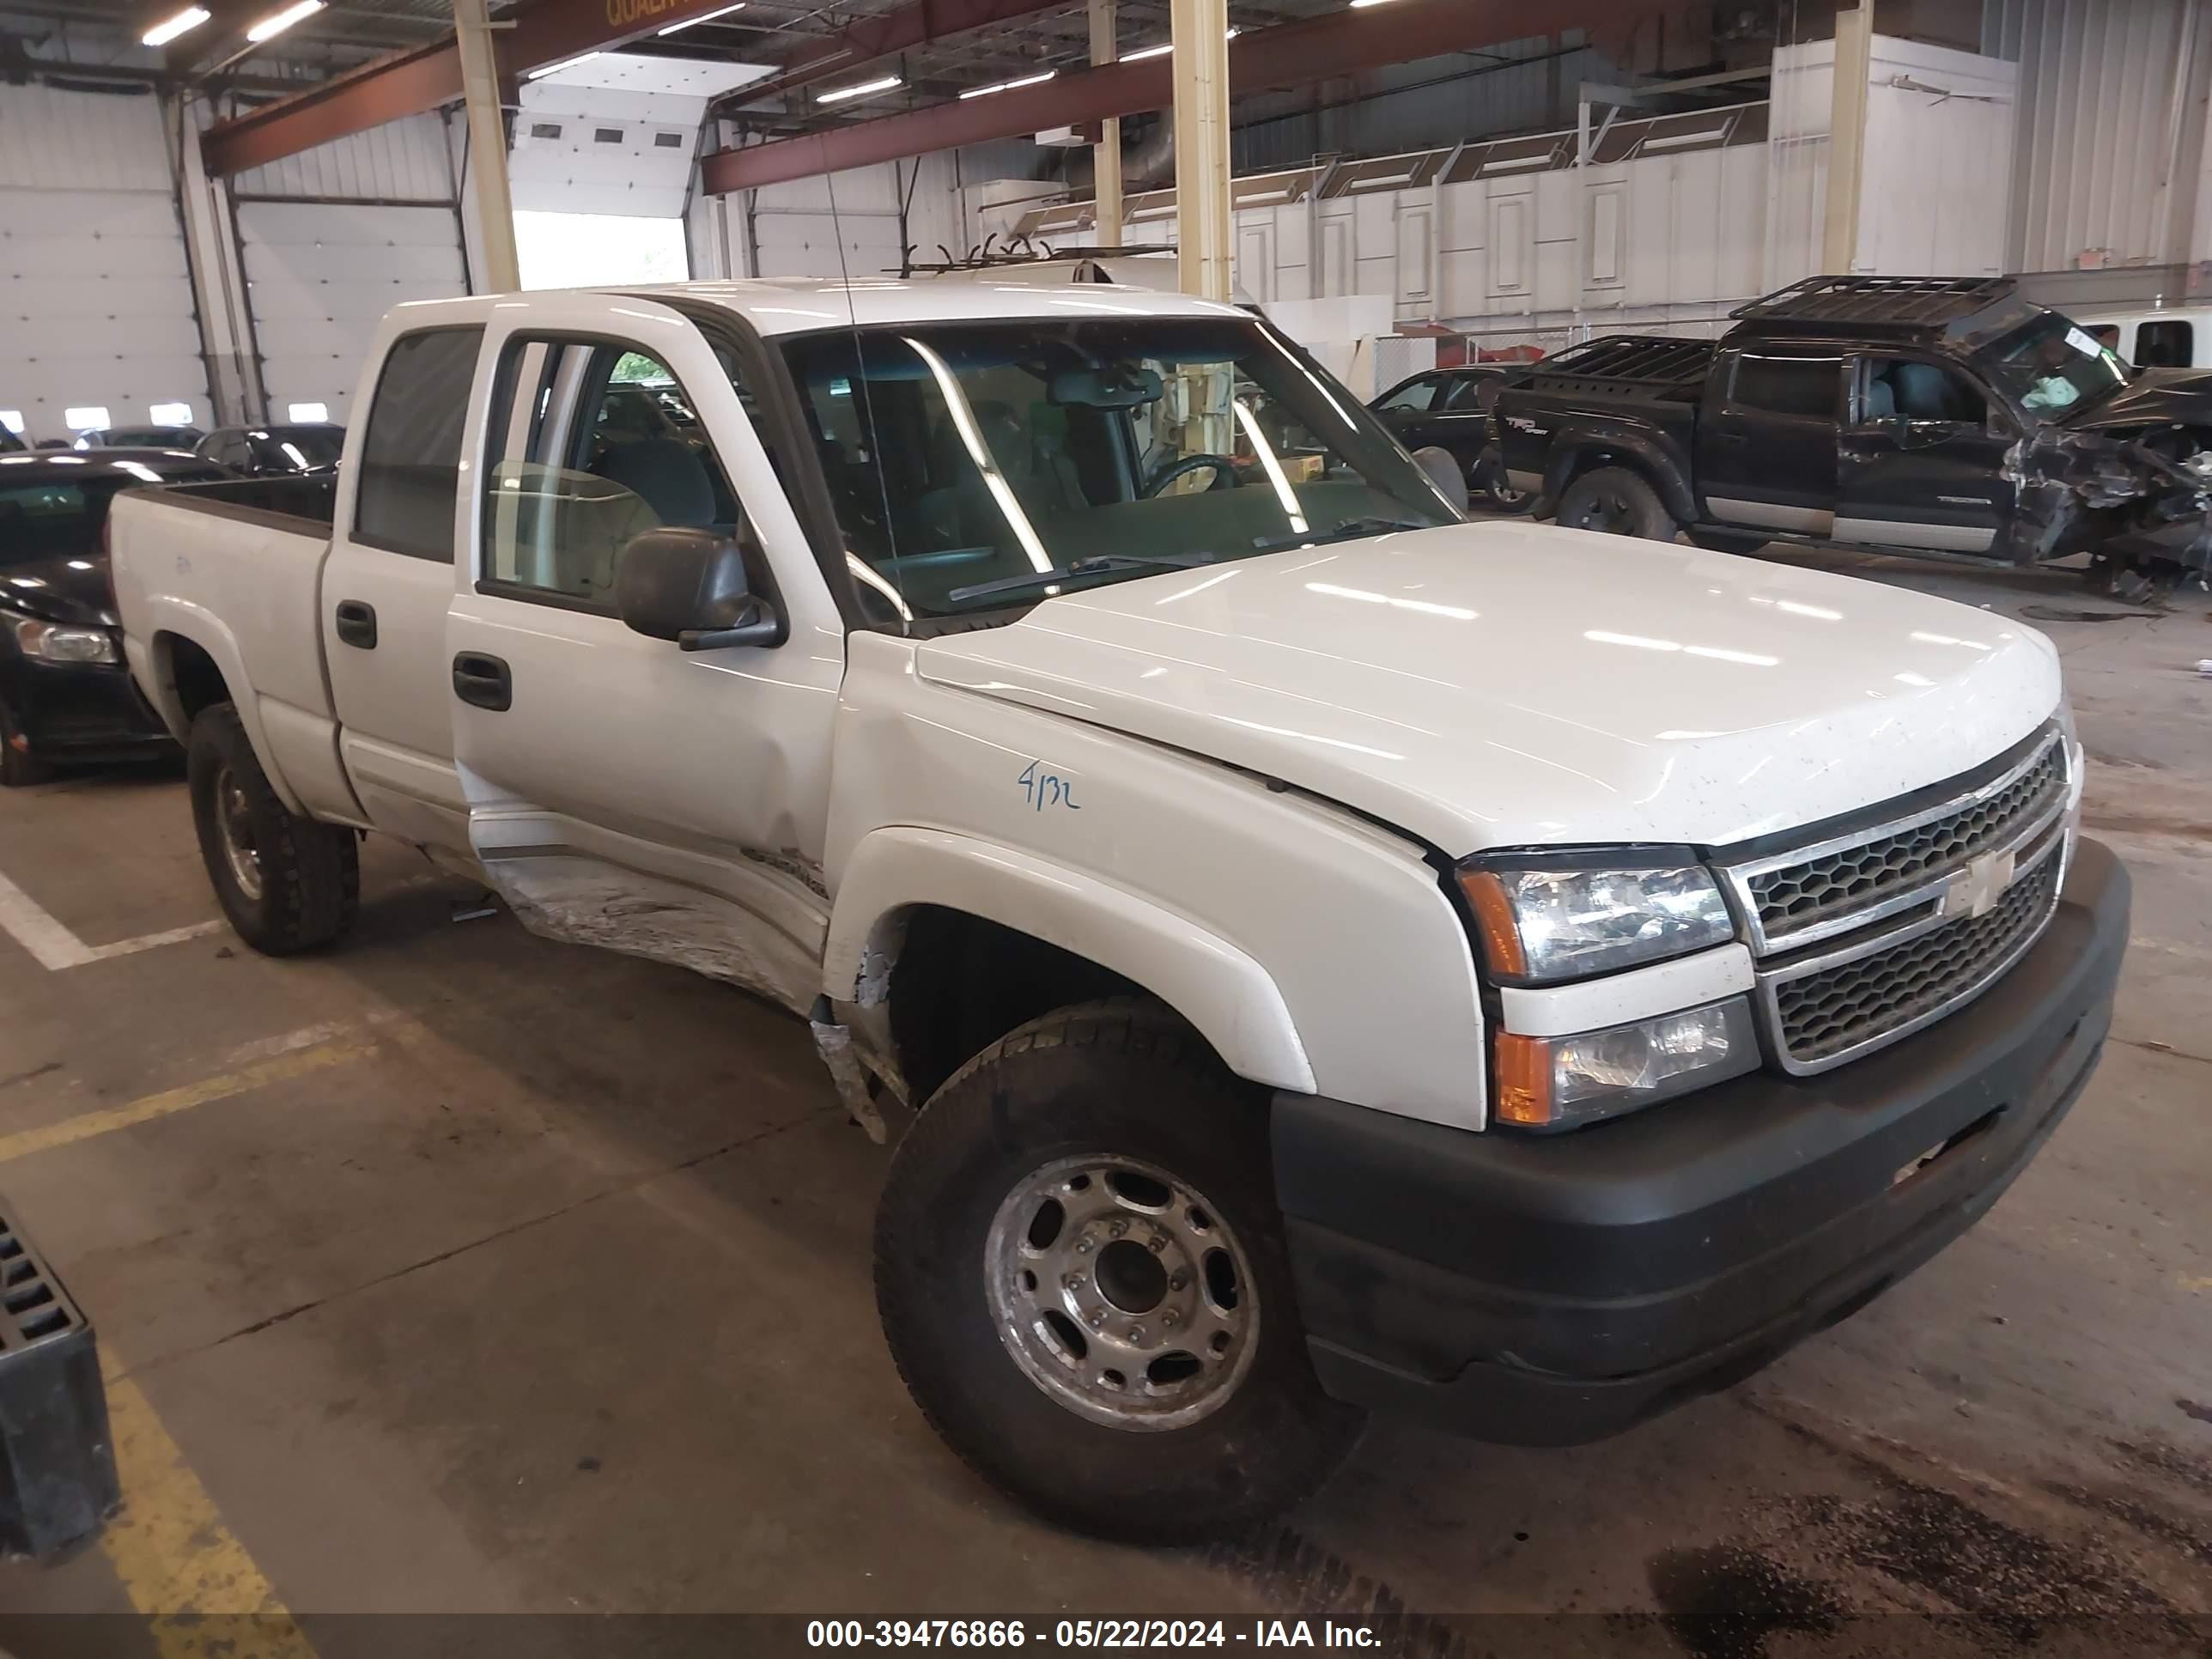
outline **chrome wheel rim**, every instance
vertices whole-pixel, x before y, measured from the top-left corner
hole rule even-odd
[[[1188,1183],[1141,1161],[1100,1154],[1058,1158],[1018,1182],[998,1208],[988,1236],[983,1264],[988,1302],[1001,1340],[1023,1374],[1057,1403],[1089,1420],[1129,1431],[1183,1428],[1225,1405],[1248,1372],[1256,1345],[1259,1319],[1248,1256],[1217,1209]]]
[[[216,774],[213,793],[215,812],[228,866],[237,886],[247,899],[258,901],[263,890],[261,860],[250,802],[235,773],[227,765]]]

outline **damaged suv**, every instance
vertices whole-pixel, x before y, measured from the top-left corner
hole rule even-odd
[[[2068,318],[2024,300],[2010,278],[1812,277],[1731,313],[1737,325],[1717,342],[1619,335],[1576,346],[1516,376],[1494,405],[1494,434],[1510,478],[1563,525],[1670,541],[1679,528],[1700,545],[1741,551],[1772,539],[1820,540],[1873,550],[2030,564],[2087,552],[2094,577],[2132,599],[2204,574],[2212,559],[2212,376],[2197,371],[2132,368]]]

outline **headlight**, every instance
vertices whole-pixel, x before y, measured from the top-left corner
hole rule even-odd
[[[1497,1036],[1495,1118],[1500,1122],[1528,1128],[1564,1129],[1624,1113],[1752,1071],[1760,1064],[1747,998],[1737,999],[1578,1036],[1535,1038],[1503,1031]]]
[[[106,629],[64,626],[27,618],[16,618],[12,622],[18,645],[26,654],[42,660],[57,663],[114,665],[121,660],[113,635]]]
[[[1734,925],[1715,879],[1701,865],[1682,860],[1643,867],[1620,863],[1560,860],[1554,864],[1533,854],[1528,864],[1477,863],[1461,867],[1458,879],[1479,923],[1486,958],[1494,977],[1510,983],[1540,983],[1597,974],[1657,960],[1729,941]]]

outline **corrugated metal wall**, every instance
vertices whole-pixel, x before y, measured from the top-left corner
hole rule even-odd
[[[0,406],[20,413],[34,440],[70,436],[68,409],[105,408],[112,424],[147,422],[155,404],[188,403],[201,422],[210,419],[206,377],[160,104],[152,94],[65,90],[29,83],[0,87]]]
[[[2205,104],[2212,77],[2212,20],[2203,0],[1988,0],[1984,51],[2020,63],[2021,81],[2009,252],[2012,270],[2037,270],[2188,259],[2200,179],[2207,161]],[[2196,227],[2201,240],[2212,228]]]

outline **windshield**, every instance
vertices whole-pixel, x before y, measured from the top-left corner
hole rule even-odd
[[[344,433],[342,428],[319,426],[294,426],[269,428],[252,434],[253,441],[267,465],[301,471],[335,466],[341,458]]]
[[[1237,319],[1133,318],[884,328],[794,337],[783,346],[804,398],[862,600],[885,622],[978,612],[1154,571],[1457,520],[1424,473],[1349,393],[1259,325]]]
[[[1987,362],[1995,378],[2026,410],[2049,417],[2099,400],[2126,384],[2130,374],[2124,361],[2081,327],[2057,313],[2046,313],[1999,338],[1987,351]]]

